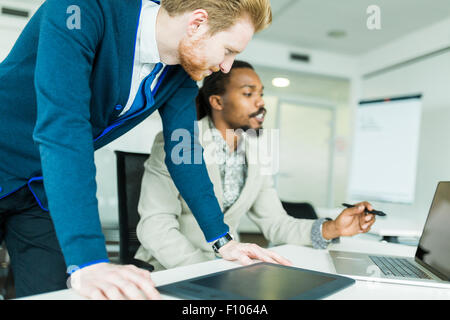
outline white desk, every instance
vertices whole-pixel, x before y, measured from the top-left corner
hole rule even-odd
[[[356,281],[355,284],[326,298],[329,299],[441,299],[450,300],[450,289],[431,288],[402,285],[360,281]],[[281,254],[291,260],[295,266],[308,269],[324,272],[335,273],[334,268],[328,254],[327,250],[318,250],[306,247],[302,247],[290,245],[282,245],[270,249]],[[239,267],[239,264],[223,260],[216,260],[188,266],[152,273],[152,278],[157,286],[232,268]],[[414,247],[396,244],[379,242],[355,238],[342,238],[340,244],[331,244],[329,249],[370,252],[376,254],[384,254],[408,256],[414,256],[415,251]],[[49,293],[25,298],[28,299],[55,299],[59,300],[70,299],[83,299],[70,289]],[[162,295],[164,299],[177,299],[173,297]]]

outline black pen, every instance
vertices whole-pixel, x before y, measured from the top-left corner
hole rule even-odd
[[[384,212],[375,210],[370,211],[366,208],[365,207],[365,212],[369,214],[374,214],[380,216],[386,216],[386,214]],[[348,203],[343,203],[342,205],[348,208],[356,207],[354,206],[356,205],[346,204]]]

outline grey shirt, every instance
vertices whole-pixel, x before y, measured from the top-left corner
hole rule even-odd
[[[245,137],[240,137],[237,148],[236,150],[232,151],[229,146],[223,138],[222,134],[215,128],[210,120],[210,126],[213,139],[216,146],[216,153],[215,155],[219,165],[219,169],[223,188],[223,202],[224,212],[233,205],[238,198],[244,186],[247,175],[247,166],[245,152],[244,141]]]
[[[215,127],[210,118],[209,120],[209,127],[210,127],[213,139],[217,147],[215,156],[219,164],[219,169],[221,177],[223,190],[223,209],[225,213],[235,202],[238,198],[245,184],[247,176],[247,165],[245,153],[245,136],[239,137],[237,149],[232,151],[220,132]],[[325,249],[332,240],[327,240],[322,237],[322,225],[328,218],[322,218],[316,220],[312,226],[311,233],[311,239],[313,247],[319,249]],[[333,239],[333,243],[339,239]]]

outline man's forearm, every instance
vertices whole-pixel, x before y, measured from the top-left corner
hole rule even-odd
[[[219,204],[215,196],[213,186],[210,180],[202,153],[202,148],[198,139],[198,131],[196,120],[195,94],[197,94],[197,90],[194,82],[190,79],[187,79],[186,88],[180,88],[177,94],[168,101],[164,106],[159,109],[163,124],[163,132],[165,144],[164,147],[166,155],[165,162],[175,185],[193,213],[208,242],[212,241],[229,231],[228,227],[224,222],[224,217]],[[199,163],[195,163],[197,151],[201,155]],[[183,160],[177,159],[173,159],[180,156]],[[176,132],[182,135],[174,134]]]
[[[322,235],[324,239],[329,240],[337,238],[341,235],[340,234],[336,227],[335,221],[333,220],[328,220],[330,221],[325,221],[322,226]]]
[[[83,32],[74,32],[67,29],[65,13],[68,5],[74,4],[68,0],[54,0],[45,2],[45,9],[40,23],[39,42],[35,71],[36,108],[37,118],[33,134],[33,138],[39,149],[44,184],[50,212],[58,240],[67,265],[81,265],[107,259],[107,253],[99,217],[96,190],[94,154],[90,109],[91,96],[90,79],[97,44],[102,33],[102,12],[97,2],[83,1],[75,1],[86,14],[83,19]]]

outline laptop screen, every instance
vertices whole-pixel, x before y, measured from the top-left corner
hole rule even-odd
[[[448,280],[450,280],[450,201],[450,182],[439,182],[424,229],[416,252],[416,258],[428,265],[432,268],[437,271]]]

